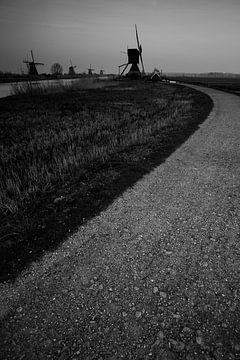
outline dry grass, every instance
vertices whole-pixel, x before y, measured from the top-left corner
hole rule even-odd
[[[100,81],[96,78],[81,78],[83,79],[65,80],[61,79],[57,80],[33,81],[29,81],[14,83],[11,86],[11,95],[20,95],[35,96],[48,94],[55,93],[88,89],[94,89],[101,88],[106,86],[110,86],[117,85],[117,83],[110,80],[108,81]]]

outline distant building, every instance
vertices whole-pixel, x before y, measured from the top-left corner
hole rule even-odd
[[[152,75],[150,77],[151,81],[161,81],[162,79],[162,77],[159,71],[154,71]]]

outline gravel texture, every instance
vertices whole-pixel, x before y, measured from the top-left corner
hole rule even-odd
[[[208,118],[194,134],[163,163],[125,192],[111,204],[109,208],[83,226],[55,252],[47,254],[17,279],[14,284],[0,284],[1,306],[1,347],[2,359],[149,359],[169,360],[180,359],[193,360],[197,359],[214,360],[240,359],[240,326],[239,322],[240,308],[240,246],[239,214],[240,181],[240,98],[217,90],[195,87],[210,95],[214,101],[214,109]]]

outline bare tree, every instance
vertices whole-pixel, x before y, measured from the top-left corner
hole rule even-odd
[[[52,75],[62,75],[63,71],[63,70],[62,66],[58,63],[54,63],[51,67],[51,71]]]

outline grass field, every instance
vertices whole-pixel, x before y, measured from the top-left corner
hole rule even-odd
[[[129,83],[123,82],[116,86],[111,86],[100,89],[84,89],[44,95],[11,97],[0,100],[0,214],[1,218],[0,239],[2,274],[1,280],[13,279],[29,262],[39,257],[45,251],[52,250],[81,224],[108,206],[115,197],[161,162],[189,136],[207,116],[212,107],[212,100],[205,95],[194,90],[177,85],[149,84],[135,82]]]
[[[201,85],[209,87],[228,92],[233,93],[237,95],[240,95],[240,76],[238,77],[207,77],[199,77],[201,76],[194,77],[186,76],[188,77],[181,76],[183,77],[174,77],[174,80],[185,83],[188,83],[196,85]]]

